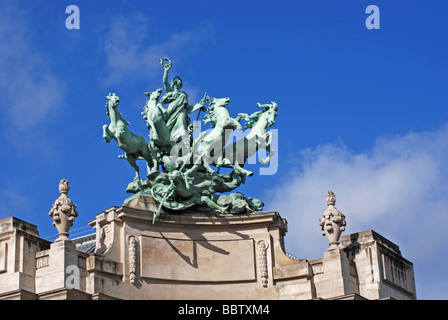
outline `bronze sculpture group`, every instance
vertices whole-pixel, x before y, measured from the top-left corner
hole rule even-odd
[[[243,213],[249,208],[254,211],[261,211],[264,205],[260,200],[244,196],[242,193],[218,194],[232,191],[254,173],[244,168],[247,159],[254,155],[261,147],[269,152],[268,158],[259,160],[260,164],[266,164],[270,161],[274,151],[271,147],[272,133],[265,130],[274,124],[278,107],[276,103],[258,105],[262,109],[252,114],[241,113],[235,118],[231,117],[227,108],[230,98],[211,98],[205,94],[201,101],[191,107],[188,101],[188,95],[180,90],[183,84],[181,78],[177,76],[169,83],[167,77],[173,63],[166,57],[159,61],[164,70],[163,79],[165,93],[162,97],[163,88],[159,88],[152,92],[145,92],[147,99],[142,114],[149,130],[149,143],[142,137],[131,132],[127,127],[130,123],[125,120],[117,109],[120,102],[119,97],[114,93],[108,94],[106,108],[111,124],[103,126],[103,138],[107,143],[114,139],[125,154],[118,157],[126,159],[135,171],[135,177],[125,190],[130,193],[152,196],[159,204],[159,209],[154,216],[154,220],[159,215],[162,208],[178,211],[195,206],[197,210],[206,211],[213,209],[234,214]],[[202,132],[193,140],[194,127],[188,115],[198,110],[206,113],[203,120],[205,124],[211,123],[212,130]],[[250,132],[238,141],[227,144],[232,131],[244,129],[240,122],[243,118],[246,122],[245,127]],[[146,160],[148,173],[146,179],[141,179],[137,160]],[[230,173],[219,173],[221,167],[233,169]]]

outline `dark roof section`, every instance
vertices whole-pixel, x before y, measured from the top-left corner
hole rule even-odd
[[[94,234],[90,234],[73,239],[72,240],[75,245],[76,245],[76,249],[82,252],[89,253],[90,253],[94,252],[96,244],[96,233],[92,233]]]

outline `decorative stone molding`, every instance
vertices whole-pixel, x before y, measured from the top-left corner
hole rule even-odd
[[[38,257],[36,260],[36,269],[44,268],[45,267],[49,266],[49,255],[45,255],[41,257]]]
[[[122,222],[117,216],[115,209],[117,207],[112,207],[97,215],[95,220],[91,221],[89,225],[96,229],[95,244],[95,249],[94,253],[103,255],[110,254],[112,249],[112,253],[116,255],[113,257],[108,256],[111,259],[117,259],[119,254],[119,250],[115,250],[112,248],[117,248],[116,242],[120,240],[120,230]]]
[[[342,231],[344,231],[346,225],[345,216],[334,206],[336,201],[335,195],[332,191],[328,191],[326,196],[326,200],[328,207],[319,222],[322,230],[322,234],[328,237],[330,248],[327,250],[332,250],[338,248],[339,244],[339,239]]]
[[[68,237],[69,233],[68,232],[73,224],[74,220],[78,215],[76,208],[71,199],[67,195],[69,191],[69,183],[67,179],[62,179],[59,184],[59,188],[60,196],[55,202],[50,210],[49,215],[53,217],[53,225],[57,227],[58,233],[58,238],[54,241],[71,241]]]
[[[406,293],[411,294],[415,291],[415,285],[413,277],[413,269],[412,265],[403,259],[397,258],[392,255],[382,252],[380,258],[382,269],[382,280],[387,283],[391,285],[395,286],[405,291]]]
[[[268,286],[268,277],[267,256],[267,250],[269,246],[269,245],[266,241],[262,240],[261,240],[257,242],[257,247],[259,262],[259,269],[261,281],[261,285],[265,288],[269,287]]]
[[[113,240],[112,228],[111,224],[106,224],[108,225],[104,225],[102,229],[103,237],[103,243],[106,249],[106,251],[111,247]]]
[[[130,282],[134,285],[136,281],[137,261],[137,240],[135,236],[130,236],[128,241],[129,257],[129,270]]]
[[[111,224],[107,224],[102,226],[98,225],[97,226],[98,230],[97,234],[99,234],[99,236],[97,236],[95,253],[102,254],[106,253],[110,248],[112,245],[113,241],[113,237],[112,228]]]
[[[314,275],[323,273],[323,264],[321,261],[320,263],[312,264],[311,263],[312,270]]]

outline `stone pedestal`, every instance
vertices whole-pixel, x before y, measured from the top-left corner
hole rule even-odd
[[[320,259],[311,261],[313,268],[315,271],[314,282],[317,294],[321,298],[326,299],[354,294],[359,294],[356,271],[356,268],[353,262],[348,259],[346,254],[343,249],[338,249],[332,248],[324,253],[324,257]]]
[[[287,257],[284,252],[283,238],[286,231],[286,221],[275,212],[251,213],[239,215],[224,215],[213,212],[206,214],[190,211],[180,215],[164,212],[153,222],[153,214],[156,209],[156,204],[151,197],[136,197],[124,206],[111,208],[98,215],[96,219],[89,224],[97,230],[97,247],[95,259],[102,261],[103,268],[94,268],[96,291],[124,299],[142,298],[147,299],[251,299],[312,298],[311,269],[306,260],[294,260]],[[115,266],[111,265],[109,271],[104,271],[104,263],[116,262]],[[110,276],[123,280],[120,286],[115,285]]]
[[[59,240],[54,242],[48,250],[38,252],[36,255],[37,266],[35,275],[36,287],[36,294],[39,295],[39,299],[69,299],[76,290],[81,291],[85,290],[85,276],[81,275],[80,266],[80,261],[84,258],[82,253],[77,251],[75,246],[70,240],[66,241]]]

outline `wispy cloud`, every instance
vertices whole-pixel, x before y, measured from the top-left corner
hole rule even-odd
[[[152,74],[156,74],[160,78],[160,68],[159,59],[166,56],[169,57],[175,56],[179,59],[187,59],[189,54],[193,53],[200,45],[212,40],[214,36],[213,28],[205,23],[199,23],[197,27],[193,29],[188,29],[168,34],[163,38],[152,33],[151,23],[146,16],[140,13],[137,13],[124,16],[119,16],[110,23],[109,29],[104,38],[104,47],[106,55],[108,71],[104,80],[107,85],[114,84],[125,79],[137,79],[142,77],[147,80],[153,78]]]
[[[30,212],[32,212],[33,201],[28,197],[22,193],[11,190],[4,190],[0,192],[0,210],[1,214],[0,218],[11,216],[16,216],[29,218]]]
[[[380,138],[370,150],[360,153],[353,152],[341,142],[319,146],[313,149],[302,150],[297,156],[297,162],[301,168],[291,173],[287,182],[277,187],[271,200],[267,204],[268,209],[278,211],[287,219],[289,232],[286,237],[286,249],[300,258],[312,259],[320,257],[328,245],[326,238],[321,235],[318,220],[326,208],[325,195],[328,190],[334,191],[337,198],[336,207],[347,216],[347,234],[368,229],[373,229],[401,246],[404,256],[416,264],[416,269],[429,261],[441,270],[446,270],[447,261],[444,254],[448,244],[446,233],[448,200],[446,196],[448,189],[448,125],[439,130],[430,132],[412,133],[401,136]],[[448,294],[448,288],[445,288],[445,299]]]
[[[16,145],[20,145],[35,142],[39,131],[34,129],[44,123],[55,109],[60,106],[63,96],[63,84],[51,69],[50,57],[43,52],[33,38],[32,20],[25,10],[12,1],[3,1],[0,5],[0,90],[2,94],[0,98],[1,107],[0,111],[3,129],[7,134],[8,139]]]

